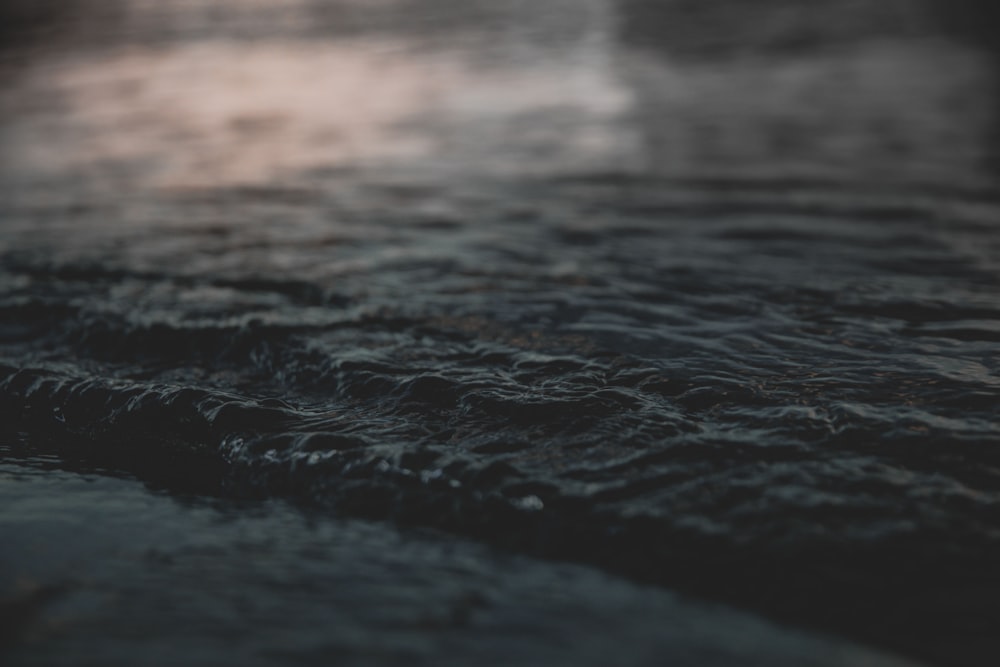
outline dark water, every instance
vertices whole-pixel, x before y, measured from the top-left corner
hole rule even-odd
[[[911,664],[831,638],[817,638],[735,611],[622,580],[585,567],[547,562],[494,551],[455,537],[399,532],[384,524],[338,519],[278,502],[235,504],[147,491],[139,483],[99,473],[72,473],[50,469],[52,461],[38,458],[0,468],[4,509],[0,522],[8,544],[0,557],[5,570],[40,583],[22,586],[5,611],[3,633],[20,637],[5,655],[6,664],[27,665],[290,665],[604,665],[621,662],[632,665],[779,665],[903,667]]]
[[[226,586],[325,626],[347,622],[297,606],[286,591],[319,578],[321,590],[341,590],[331,579],[383,578],[382,594],[359,585],[339,603],[374,614],[357,621],[362,653],[385,640],[424,648],[366,656],[363,665],[417,657],[438,664],[492,655],[543,664],[612,652],[611,645],[708,665],[685,651],[684,633],[657,635],[657,619],[669,626],[685,613],[657,585],[937,664],[991,664],[1000,619],[1000,202],[990,167],[993,57],[968,31],[940,29],[926,6],[904,2],[882,28],[855,2],[811,17],[777,2],[757,15],[772,31],[748,35],[721,2],[696,24],[715,41],[655,40],[643,3],[390,3],[375,12],[342,3],[342,24],[309,2],[283,3],[281,11],[135,4],[112,21],[63,16],[35,46],[9,46],[0,94],[0,412],[5,496],[66,497],[66,508],[38,510],[38,521],[6,525],[28,537],[51,530],[45,511],[103,517],[109,528],[174,546],[222,527],[216,566]],[[442,648],[435,633],[395,634],[373,612],[396,603],[378,596],[440,596],[458,607],[485,579],[502,582],[495,622]],[[820,645],[788,648],[771,628],[745,630],[764,639],[750,647],[732,639],[740,623],[759,623],[696,611],[702,645],[729,646],[717,664],[802,664],[802,654],[828,655]],[[112,495],[147,497],[106,475],[135,477],[157,491],[144,502],[199,498],[191,510],[153,509],[162,533],[78,490],[90,478]],[[572,592],[581,616],[541,603],[528,623],[541,640],[502,625],[525,588]],[[505,557],[448,537],[414,538],[412,556],[392,556],[403,538],[383,526],[329,517],[387,520],[501,547]],[[262,587],[264,567],[239,559],[241,529],[278,541],[262,550],[293,583]],[[143,596],[156,599],[169,584],[150,583],[146,567],[111,575],[95,567],[97,580],[136,582]],[[130,644],[105,639],[106,659],[130,662],[172,633]],[[90,642],[71,634],[33,659],[63,661]],[[470,551],[476,566],[451,580],[449,549]],[[594,654],[574,637],[609,627],[607,642]],[[378,569],[413,568],[426,583],[413,586]],[[576,561],[648,587],[547,561]],[[4,546],[14,572],[32,559]],[[577,643],[576,653],[549,654],[553,642]]]

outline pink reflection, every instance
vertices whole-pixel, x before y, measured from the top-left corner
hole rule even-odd
[[[426,141],[395,129],[403,119],[429,107],[460,74],[453,66],[437,63],[433,69],[370,44],[250,44],[211,42],[157,50],[133,50],[55,66],[31,83],[66,105],[22,121],[19,133],[19,157],[27,167],[76,171],[107,163],[134,165],[132,175],[145,174],[148,184],[160,186],[219,185],[267,179],[286,171],[415,155],[426,149]]]
[[[14,146],[20,170],[84,177],[125,179],[128,184],[161,187],[214,186],[265,181],[302,170],[422,162],[433,168],[521,170],[579,164],[591,156],[599,161],[621,147],[620,129],[611,122],[628,107],[629,99],[607,69],[576,61],[543,63],[530,67],[478,67],[466,58],[447,51],[415,54],[401,41],[207,41],[167,47],[111,51],[37,67],[19,91],[6,99],[55,99],[60,103],[37,113],[6,113],[8,144]]]

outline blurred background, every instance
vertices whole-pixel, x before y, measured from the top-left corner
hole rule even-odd
[[[839,0],[737,2],[733,0],[503,0],[280,0],[275,2],[186,0],[165,3],[148,0],[9,0],[2,5],[2,135],[6,182],[72,173],[74,181],[185,185],[268,180],[321,168],[411,165],[456,173],[543,173],[604,170],[696,175],[801,176],[858,180],[987,183],[995,141],[996,52],[992,40],[999,10],[984,0]]]

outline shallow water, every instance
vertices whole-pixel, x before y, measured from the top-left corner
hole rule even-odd
[[[988,664],[1000,611],[1000,428],[995,417],[1000,388],[1000,245],[989,141],[993,125],[991,56],[963,37],[919,27],[846,39],[838,31],[792,51],[731,34],[732,50],[654,49],[629,20],[635,3],[462,5],[441,1],[418,11],[398,2],[335,31],[310,3],[289,3],[280,22],[259,8],[199,14],[197,3],[168,12],[138,2],[114,24],[68,24],[46,48],[21,46],[8,57],[1,102],[0,408],[5,416],[4,466],[28,466],[34,489],[52,488],[73,512],[79,472],[128,473],[163,493],[248,502],[275,496],[308,507],[312,522],[334,513],[438,530],[537,558],[573,561],[941,664]],[[388,527],[331,524],[274,540],[348,541],[365,561],[394,548]],[[225,514],[265,536],[300,510],[254,505]],[[156,494],[170,530],[205,535],[205,510],[180,511]],[[281,549],[265,556],[301,583],[318,564]],[[439,591],[448,559],[420,551],[418,570]],[[545,606],[536,611],[545,643],[568,631]],[[236,542],[226,542],[224,575],[242,586]],[[562,568],[533,559],[528,566],[547,587]],[[158,596],[144,565],[122,576]],[[660,588],[628,589],[637,600],[666,599]],[[623,634],[646,612],[617,610]],[[484,564],[475,576],[508,577],[507,565]],[[580,605],[599,610],[603,582]],[[65,472],[38,473],[40,456]],[[117,507],[128,534],[143,530]],[[355,568],[346,557],[334,569],[348,578]],[[399,595],[424,595],[390,578]],[[375,621],[357,631],[386,636]]]

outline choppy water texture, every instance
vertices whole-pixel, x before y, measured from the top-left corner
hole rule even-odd
[[[10,46],[1,94],[0,391],[5,495],[31,480],[36,494],[78,497],[72,472],[127,473],[164,492],[233,503],[227,530],[278,531],[283,546],[263,549],[302,586],[321,562],[293,551],[347,539],[364,555],[397,548],[383,528],[321,523],[332,513],[442,531],[528,556],[572,561],[939,664],[991,664],[1000,618],[1000,295],[1000,209],[990,170],[992,58],[964,33],[934,33],[918,11],[909,33],[814,36],[806,47],[732,34],[715,59],[654,41],[630,19],[640,3],[592,1],[567,14],[565,3],[435,6],[415,13],[399,2],[335,31],[309,3],[288,3],[285,24],[245,8],[222,20],[181,8],[169,23],[141,2],[112,27],[73,23],[47,48]],[[502,578],[504,601],[525,587],[582,589],[581,629],[604,598],[618,600],[613,636],[662,658],[679,637],[647,641],[628,619],[677,618],[667,594],[533,559],[518,567],[477,557],[466,578]],[[449,558],[416,541],[414,563],[380,561],[367,572],[412,566],[429,579],[446,581]],[[306,504],[319,533],[276,529],[294,510],[252,504],[267,496]],[[470,642],[426,654],[432,632],[392,659],[465,660]],[[192,536],[214,529],[204,507],[171,523]],[[570,633],[542,604],[536,631],[551,638]],[[742,664],[761,649],[736,642],[719,664]],[[233,586],[256,586],[261,573],[247,565],[232,568]],[[798,647],[759,663],[802,664]],[[359,631],[411,642],[399,634],[357,621]],[[341,545],[336,572],[355,573]],[[15,570],[29,561],[8,545]],[[707,663],[677,648],[680,661]],[[422,594],[397,581],[401,596]]]

